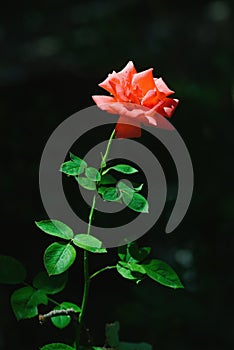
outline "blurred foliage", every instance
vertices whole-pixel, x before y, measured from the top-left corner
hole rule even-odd
[[[234,173],[233,160],[233,110],[234,90],[233,67],[233,4],[232,0],[220,1],[168,2],[155,0],[83,1],[36,1],[7,2],[0,12],[0,42],[1,46],[0,67],[0,104],[2,151],[1,194],[3,202],[1,228],[7,233],[1,246],[1,254],[12,254],[27,266],[31,275],[42,268],[42,253],[50,240],[40,235],[34,226],[34,220],[47,218],[40,199],[38,183],[38,170],[40,159],[46,140],[57,125],[74,112],[93,104],[91,95],[102,93],[97,84],[103,80],[110,71],[122,69],[129,60],[133,60],[139,71],[153,66],[155,77],[162,76],[181,102],[171,121],[185,140],[193,161],[195,176],[195,189],[193,199],[187,215],[175,232],[169,235],[163,233],[173,200],[168,202],[161,219],[150,232],[141,239],[144,244],[153,245],[154,255],[172,265],[181,277],[186,287],[183,291],[172,291],[149,282],[142,282],[137,287],[122,280],[117,274],[112,278],[113,270],[92,284],[89,307],[86,321],[97,343],[103,344],[104,338],[103,330],[106,322],[117,320],[121,323],[121,339],[150,342],[155,350],[178,349],[183,350],[232,349],[234,344],[234,324],[232,312],[234,279],[233,268],[234,241],[233,230],[234,205],[233,177]],[[5,350],[15,348],[29,350],[53,341],[69,342],[69,331],[64,334],[53,329],[51,325],[39,326],[36,320],[16,323],[9,305],[10,287],[0,288],[0,349]],[[164,161],[170,187],[176,189],[176,173],[169,157],[157,146]],[[81,296],[82,283],[70,281],[67,297],[74,302]],[[93,264],[103,266],[106,257],[94,258]],[[150,139],[145,133],[143,140],[145,144],[150,143]]]

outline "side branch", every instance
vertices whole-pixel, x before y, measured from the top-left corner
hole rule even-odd
[[[39,314],[38,319],[39,317],[39,322],[40,324],[44,324],[46,320],[52,318],[52,317],[61,316],[70,316],[74,318],[77,318],[78,312],[76,311],[72,308],[67,308],[69,309],[53,310],[46,314]]]

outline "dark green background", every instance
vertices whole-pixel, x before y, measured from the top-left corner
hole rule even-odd
[[[147,280],[137,287],[111,271],[92,284],[86,322],[97,344],[103,344],[105,322],[119,320],[121,325],[120,338],[127,341],[144,341],[152,343],[154,350],[180,349],[185,350],[232,349],[234,345],[233,298],[233,260],[234,254],[233,217],[234,206],[233,187],[233,16],[232,1],[196,1],[192,2],[140,1],[35,1],[8,2],[0,12],[0,86],[1,148],[1,254],[10,254],[22,261],[29,271],[29,281],[42,266],[43,250],[52,242],[51,238],[41,234],[34,224],[34,220],[43,220],[46,216],[40,197],[38,183],[38,171],[40,159],[45,143],[54,129],[71,114],[93,104],[91,95],[103,93],[96,83],[102,81],[110,71],[122,69],[129,60],[133,60],[138,71],[153,67],[156,78],[162,76],[180,100],[180,104],[171,121],[183,138],[190,152],[194,166],[195,180],[194,196],[186,217],[173,234],[165,235],[164,229],[173,202],[168,202],[162,217],[154,228],[141,241],[153,245],[153,255],[171,264],[179,274],[185,286],[184,290],[172,291]],[[9,306],[9,295],[15,288],[4,286],[0,290],[0,349],[36,349],[46,343],[59,340],[70,341],[73,330],[63,331],[56,330],[49,324],[41,327],[36,319],[24,321],[17,323]],[[64,295],[58,295],[58,300],[80,301],[82,290],[81,258],[71,271],[68,288]],[[103,266],[106,261],[115,262],[115,251],[111,250],[110,257],[92,257],[92,266]],[[175,169],[165,163],[165,171],[172,186],[176,183]],[[93,147],[93,140],[89,138],[86,146]],[[159,148],[159,157],[165,153]],[[147,143],[147,134],[142,137]]]

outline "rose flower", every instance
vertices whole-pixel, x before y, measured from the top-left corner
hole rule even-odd
[[[157,127],[168,128],[163,122],[161,116],[170,118],[179,102],[177,99],[167,97],[175,92],[168,88],[162,78],[153,78],[152,68],[138,73],[137,72],[132,61],[130,61],[123,70],[118,73],[114,71],[101,83],[98,85],[108,91],[113,96],[101,96],[97,95],[92,97],[99,108],[113,114],[120,114],[115,130],[116,130],[115,137],[120,138],[136,138],[141,136],[141,124],[151,125]]]

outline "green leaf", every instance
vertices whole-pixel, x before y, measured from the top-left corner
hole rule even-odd
[[[131,280],[136,280],[136,277],[134,276],[133,275],[129,268],[123,267],[120,263],[120,261],[117,265],[117,270],[120,275],[125,278]]]
[[[62,172],[68,175],[75,176],[80,174],[80,167],[76,165],[73,161],[68,161],[66,162],[65,162],[61,165],[60,170]]]
[[[129,252],[129,247],[131,243],[127,245],[119,247],[118,252],[119,258],[120,256],[121,261],[118,262],[117,266],[117,270],[124,278],[128,279],[133,280],[137,283],[138,283],[143,279],[146,272],[143,266],[139,264],[138,265],[138,261],[132,258]]]
[[[121,350],[153,350],[152,346],[150,344],[142,342],[143,343],[132,343],[124,342],[120,342],[119,345],[118,349]]]
[[[104,195],[102,194],[106,191],[107,187],[101,186],[99,187],[98,188],[98,192],[100,195]]]
[[[104,200],[109,201],[119,201],[119,200],[121,197],[121,195],[119,195],[117,189],[114,187],[108,187],[110,188],[105,188],[107,189],[103,192],[102,196]]]
[[[70,158],[73,162],[80,166],[82,166],[87,167],[87,163],[82,159],[75,155],[71,152],[69,152]]]
[[[96,168],[92,167],[87,167],[89,168],[86,168],[85,174],[87,177],[88,178],[93,181],[99,181],[101,180],[101,176],[99,172]]]
[[[130,271],[135,272],[142,274],[145,274],[146,272],[143,266],[137,263],[132,261],[128,262],[119,261],[121,262],[117,263],[126,269],[129,269]]]
[[[157,282],[165,286],[173,288],[183,288],[183,286],[178,276],[175,272],[169,265],[162,261],[154,259],[152,259],[146,264],[141,265],[143,266],[148,276]]]
[[[11,284],[15,284],[23,282],[26,276],[26,272],[25,269],[21,263],[13,257],[5,255],[0,255],[0,283]]]
[[[121,181],[119,182],[118,182],[117,186],[122,196],[123,201],[128,207],[128,205],[131,201],[133,197],[134,191],[135,190],[131,187],[130,187],[127,185],[122,181]]]
[[[108,185],[115,184],[117,181],[114,177],[109,174],[105,174],[107,175],[102,175],[101,179],[100,184],[104,185]]]
[[[129,261],[129,260],[131,256],[130,257],[128,246],[129,244],[121,246],[118,247],[118,254],[119,258],[123,261],[127,261],[125,262]]]
[[[141,191],[143,187],[144,184],[140,184],[139,186],[135,187],[134,186],[134,191],[137,192]]]
[[[76,177],[77,182],[78,180],[79,185],[88,190],[96,190],[96,185],[95,181],[93,181],[86,177]]]
[[[37,274],[33,281],[33,286],[38,289],[43,290],[45,293],[50,294],[54,294],[58,293],[63,290],[66,284],[68,275],[67,272],[61,273],[63,274],[53,276],[49,276],[46,271],[41,271],[41,272]]]
[[[148,203],[146,199],[141,195],[137,193],[133,193],[131,197],[131,200],[129,200],[130,198],[129,194],[123,194],[123,200],[126,205],[131,209],[137,212],[146,213],[148,213]]]
[[[141,247],[139,248],[136,242],[131,242],[133,243],[129,244],[128,248],[130,256],[135,260],[139,262],[143,261],[150,253],[151,251],[151,247]]]
[[[133,187],[129,187],[124,181],[119,181],[117,185],[117,186],[121,192],[122,191],[124,193],[128,193],[129,195],[134,193],[134,189]]]
[[[103,171],[103,175],[107,173],[109,170],[113,170],[126,174],[132,174],[138,172],[138,170],[129,165],[123,164],[119,164],[114,166],[113,166]]]
[[[79,175],[85,171],[83,170],[87,167],[87,163],[83,161],[79,162],[75,160],[70,160],[72,161],[68,161],[62,164],[60,168],[60,171],[66,174],[66,175],[75,176]]]
[[[51,343],[46,345],[39,349],[42,350],[74,350],[76,349],[63,343]]]
[[[35,305],[43,304],[46,305],[48,304],[48,298],[46,294],[43,290],[34,290],[34,293],[31,298],[30,304]]]
[[[86,234],[78,234],[74,237],[73,242],[76,246],[94,253],[105,253],[107,252],[105,248],[101,248],[102,246],[102,242],[94,236]]]
[[[42,220],[44,221],[35,222],[36,225],[44,232],[50,235],[54,236],[68,240],[70,240],[72,239],[74,235],[72,229],[65,224],[57,220]]]
[[[63,315],[65,316],[56,316],[51,318],[51,321],[57,328],[62,329],[66,327],[70,324],[71,320],[71,318],[72,317],[68,316]],[[62,302],[60,305],[55,307],[54,310],[61,310],[73,308],[75,310],[73,311],[79,312],[81,311],[80,307],[70,302]]]
[[[62,171],[68,175],[74,176],[79,175],[84,172],[85,168],[87,167],[87,163],[83,160],[72,153],[70,151],[70,156],[71,162],[69,161],[63,164],[67,164],[65,167],[65,169],[63,169],[63,165],[60,167],[62,167]]]
[[[67,270],[73,263],[75,259],[76,255],[76,251],[74,247],[70,244],[60,243],[56,242],[52,244],[46,249],[46,250],[44,254],[44,264],[47,271],[49,275],[55,275],[60,274]]]
[[[47,304],[48,300],[45,294],[41,291],[37,291],[33,288],[28,286],[29,287],[24,287],[17,290],[12,294],[11,299],[11,305],[14,313],[17,319],[18,320],[35,317],[38,313],[37,306],[40,304]]]
[[[121,260],[125,262],[141,262],[150,254],[151,248],[149,247],[141,247],[139,248],[137,243],[135,242],[131,242],[126,245],[122,246],[118,248],[118,255]]]
[[[131,209],[137,212],[138,212],[148,213],[148,203],[146,199],[141,195],[139,193],[135,193],[134,190],[135,189],[128,186],[122,181],[120,181],[117,185],[117,186],[122,194],[122,197],[125,204]]]

